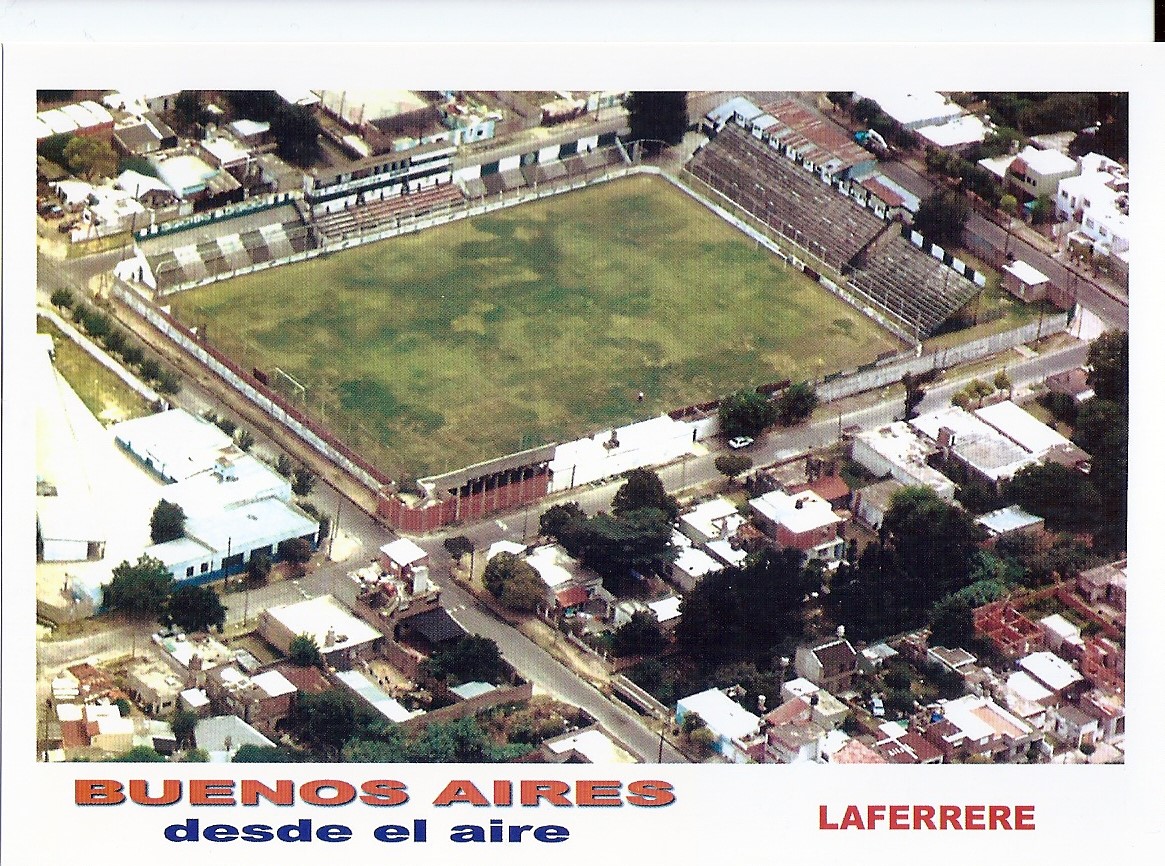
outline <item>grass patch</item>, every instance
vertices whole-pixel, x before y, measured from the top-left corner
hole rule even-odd
[[[142,397],[65,335],[49,319],[37,317],[37,333],[50,334],[53,338],[55,350],[54,366],[70,385],[91,413],[106,425],[133,418],[142,417],[151,413],[151,407]]]
[[[306,406],[387,472],[424,476],[548,442],[563,441],[728,393],[742,386],[809,377],[854,366],[898,345],[885,332],[659,178],[635,177],[176,295],[173,306],[183,322],[209,322],[209,340],[247,369],[282,367],[307,387]]]

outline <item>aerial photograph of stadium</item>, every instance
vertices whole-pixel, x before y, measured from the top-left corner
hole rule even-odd
[[[36,334],[27,362],[35,396],[38,761],[1009,764],[1124,763],[1129,373],[1129,93],[915,91],[903,86],[845,91],[39,90],[36,109]]]

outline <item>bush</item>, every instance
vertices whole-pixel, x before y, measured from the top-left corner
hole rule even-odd
[[[50,297],[51,304],[61,309],[67,309],[71,308],[74,302],[74,297],[71,290],[60,288],[53,291]]]

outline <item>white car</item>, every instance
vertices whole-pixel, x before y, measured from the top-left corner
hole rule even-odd
[[[728,442],[729,447],[735,450],[743,449],[753,444],[754,440],[752,437],[744,436],[739,436],[731,439]]]

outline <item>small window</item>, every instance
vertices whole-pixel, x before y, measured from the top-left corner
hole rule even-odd
[[[209,563],[203,562],[200,567],[200,573],[202,574],[206,573],[209,569]]]
[[[186,577],[192,577],[194,572],[194,568],[193,566],[189,566],[186,570]]]

